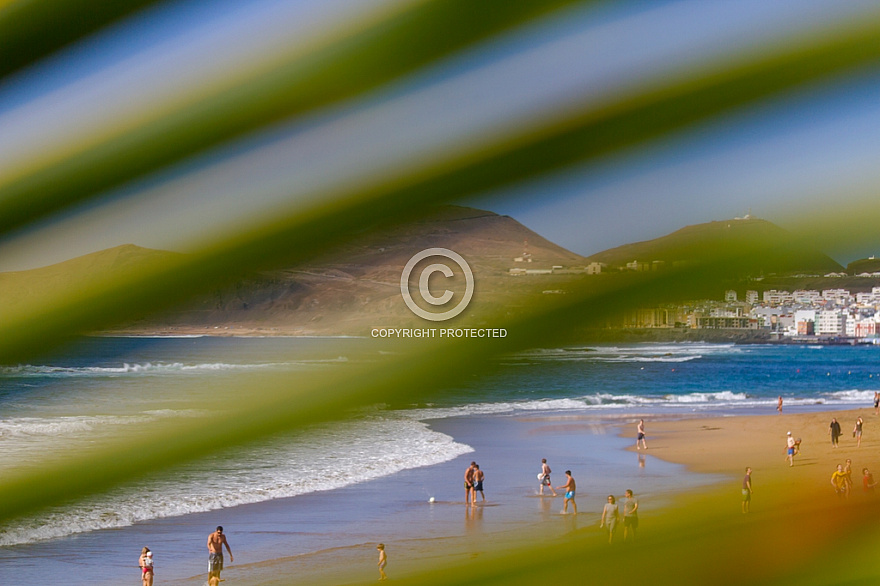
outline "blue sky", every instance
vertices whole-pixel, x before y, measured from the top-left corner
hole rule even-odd
[[[603,104],[637,87],[729,58],[781,38],[877,11],[872,2],[766,1],[626,2],[567,10],[478,46],[371,94],[297,120],[286,121],[105,194],[101,200],[56,216],[0,241],[0,271],[32,268],[127,242],[154,248],[191,251],[218,234],[259,224],[275,214],[295,213],[351,185],[446,156],[552,116],[576,103]],[[844,192],[849,198],[869,197],[877,184],[880,119],[880,74],[871,71],[755,106],[663,140],[598,161],[464,202],[513,216],[537,232],[578,253],[589,254],[625,243],[657,237],[687,225],[752,213],[784,225],[837,204]],[[0,178],[46,152],[56,152],[196,96],[207,88],[270,62],[274,54],[298,54],[379,14],[406,6],[406,0],[172,2],[134,17],[0,84]],[[842,263],[875,252],[876,242],[866,241],[827,251]]]

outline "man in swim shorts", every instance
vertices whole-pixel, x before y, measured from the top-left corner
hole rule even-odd
[[[793,460],[795,453],[796,449],[796,443],[790,431],[787,434],[787,446],[786,451],[787,455],[786,458],[790,463],[790,467],[793,466]]]
[[[208,583],[211,584],[219,583],[220,578],[220,574],[223,569],[223,556],[222,547],[225,546],[230,556],[230,562],[235,561],[232,554],[222,526],[218,526],[215,531],[208,536],[207,542],[207,546],[209,550],[208,571]]]
[[[569,502],[571,502],[574,514],[577,514],[577,506],[575,500],[576,488],[576,484],[571,475],[571,471],[566,469],[565,473],[567,481],[563,486],[556,487],[556,489],[565,489],[563,514],[566,514]]]
[[[544,492],[544,486],[549,487],[554,497],[558,495],[557,494],[552,486],[550,478],[551,470],[545,457],[542,461],[542,470],[541,485],[539,493],[542,496]]]
[[[468,504],[471,502],[473,486],[473,480],[474,468],[476,465],[476,463],[472,461],[469,466],[466,470],[464,476],[464,486],[466,493],[465,503]]]
[[[472,477],[473,482],[472,495],[472,504],[476,504],[476,494],[478,491],[481,495],[483,503],[486,499],[483,490],[483,481],[485,476],[483,472],[477,464],[474,464],[473,476]]]
[[[637,428],[637,439],[636,444],[637,450],[640,449],[640,443],[647,451],[646,436],[645,431],[644,420],[640,418]]]

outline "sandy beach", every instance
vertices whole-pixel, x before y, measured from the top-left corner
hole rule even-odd
[[[860,410],[668,419],[646,418],[649,450],[634,455],[634,417],[600,422],[588,417],[470,418],[444,421],[441,428],[461,440],[487,439],[485,433],[467,433],[469,427],[495,424],[498,439],[517,429],[521,439],[508,446],[477,447],[477,451],[435,468],[432,481],[455,472],[473,458],[487,463],[489,505],[465,508],[462,495],[456,495],[457,479],[438,489],[443,501],[403,516],[424,537],[412,538],[413,527],[400,527],[399,536],[384,534],[389,551],[389,576],[397,582],[418,584],[441,583],[478,583],[480,579],[524,583],[535,577],[530,555],[546,559],[542,575],[559,580],[573,570],[590,573],[601,583],[617,584],[637,580],[646,567],[628,567],[625,561],[637,551],[642,564],[650,564],[654,582],[700,583],[708,572],[716,582],[730,583],[751,577],[759,583],[796,572],[804,583],[836,583],[809,569],[811,564],[781,565],[775,544],[795,541],[800,555],[820,564],[822,555],[840,551],[827,549],[829,538],[838,540],[843,550],[855,554],[874,527],[865,521],[877,516],[877,506],[862,493],[861,468],[880,469],[880,421],[869,408]],[[287,584],[294,575],[301,584],[355,584],[375,581],[375,544],[371,541],[255,563],[235,563],[223,575],[236,584]],[[578,495],[579,515],[560,515],[562,498],[533,498],[534,486],[515,485],[522,472],[502,473],[500,467],[528,456],[523,447],[538,438],[545,449],[560,449],[556,459],[581,470]],[[607,534],[597,526],[604,493],[623,494],[621,483],[632,484],[642,507],[638,549],[628,544],[606,545]],[[849,500],[837,499],[830,484],[831,471],[847,458],[852,458],[854,487]],[[613,461],[591,462],[576,459],[597,438],[618,445]],[[741,514],[741,482],[745,466],[751,466],[754,492],[751,514]],[[785,437],[788,430],[802,439],[802,451],[790,468],[785,460]],[[647,463],[640,474],[658,472],[657,476],[624,475],[626,480],[614,482],[622,467],[635,468],[643,455]],[[828,428],[832,417],[838,418],[844,431],[839,448],[832,448]],[[865,421],[862,445],[857,447],[850,430],[859,414]],[[196,576],[174,584],[198,584],[201,578]],[[740,555],[750,562],[745,567],[735,560]],[[503,490],[498,484],[515,484]]]

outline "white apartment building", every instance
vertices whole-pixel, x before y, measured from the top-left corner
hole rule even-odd
[[[725,290],[724,298],[725,302],[729,303],[738,301],[737,300],[737,292],[734,290],[727,290],[726,292]]]
[[[746,302],[753,305],[758,303],[759,299],[759,295],[757,291],[752,290],[748,290],[746,293],[746,299],[745,297]]]
[[[880,287],[873,287],[871,292],[865,292],[857,293],[855,297],[858,304],[867,306],[870,305],[875,305],[880,303]]]
[[[794,304],[794,297],[789,291],[778,291],[774,289],[772,290],[764,291],[763,296],[763,303],[775,306],[789,304]]]
[[[820,310],[816,314],[816,324],[815,328],[818,335],[842,335],[846,333],[846,326],[847,316],[844,311],[837,309]]]
[[[842,289],[830,289],[828,290],[823,290],[821,295],[826,301],[840,306],[844,306],[848,305],[854,301],[854,298],[848,290]]]
[[[797,290],[792,293],[795,303],[806,305],[813,305],[818,304],[822,297],[818,291],[812,290]]]

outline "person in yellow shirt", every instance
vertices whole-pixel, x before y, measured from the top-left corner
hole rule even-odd
[[[838,463],[836,471],[832,474],[831,483],[835,491],[839,498],[843,498],[846,494],[846,474],[843,470],[843,466]]]

